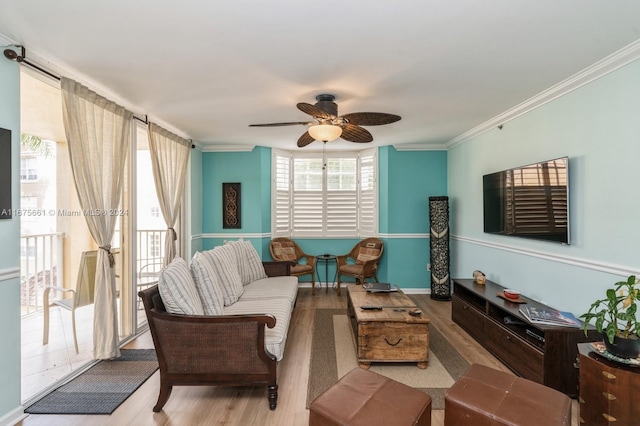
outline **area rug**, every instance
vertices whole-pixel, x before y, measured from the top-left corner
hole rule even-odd
[[[142,349],[128,350],[121,350],[121,357],[111,360],[102,360],[75,378],[56,389],[25,409],[25,413],[36,414],[110,414],[119,406],[149,378],[159,367],[154,349]]]
[[[315,314],[307,398],[307,408],[314,399],[352,369],[358,367],[354,338],[348,318],[344,309],[317,309]],[[444,409],[444,393],[469,367],[468,363],[447,341],[431,323],[429,335],[429,345],[428,366],[425,370],[417,368],[416,363],[372,363],[369,370],[383,375],[429,394],[432,400],[432,409]]]

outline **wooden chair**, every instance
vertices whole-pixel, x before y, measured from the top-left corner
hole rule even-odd
[[[83,252],[80,263],[75,289],[71,289],[54,286],[47,286],[44,291],[43,297],[44,319],[43,346],[48,344],[49,332],[49,310],[50,306],[58,306],[71,312],[74,343],[76,353],[79,353],[77,338],[75,316],[75,310],[80,307],[92,304],[94,303],[95,281],[97,254],[97,250]],[[58,299],[50,301],[50,294],[51,290],[65,294],[71,293],[71,297]]]
[[[288,238],[279,237],[272,239],[269,248],[272,258],[277,261],[288,261],[292,262],[291,271],[290,275],[299,277],[305,275],[311,275],[312,291],[312,295],[315,295],[315,274],[316,256],[305,254],[295,241]],[[306,263],[300,263],[300,259],[304,258]]]
[[[344,275],[354,277],[357,283],[364,283],[365,279],[373,277],[376,282],[379,282],[377,276],[378,262],[383,253],[384,245],[382,241],[378,238],[367,238],[357,243],[348,254],[337,256],[338,278],[337,288],[339,297],[341,286],[341,276]]]

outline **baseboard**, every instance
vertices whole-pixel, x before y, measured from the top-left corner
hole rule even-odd
[[[24,412],[24,406],[20,406],[0,418],[0,426],[12,426],[17,424],[29,416],[28,414]]]

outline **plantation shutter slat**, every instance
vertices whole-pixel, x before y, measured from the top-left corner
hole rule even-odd
[[[334,235],[341,234],[350,235],[354,235],[357,229],[357,195],[356,191],[332,191],[327,193],[327,201],[326,205],[327,213],[327,233]]]
[[[290,166],[290,154],[286,153],[274,152],[274,173],[273,208],[274,212],[273,219],[272,232],[273,236],[289,236],[291,232],[291,194],[290,187],[291,183]]]
[[[360,176],[359,181],[360,185],[359,198],[359,217],[358,230],[359,236],[373,236],[377,234],[377,159],[375,150],[368,150],[362,152],[360,156]]]
[[[322,191],[294,191],[293,196],[293,235],[322,235],[323,225],[323,198]]]

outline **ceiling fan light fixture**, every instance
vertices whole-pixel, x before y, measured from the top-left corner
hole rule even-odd
[[[326,142],[332,141],[337,139],[341,136],[342,132],[342,128],[338,126],[334,125],[324,124],[318,124],[316,125],[312,125],[308,128],[308,132],[311,137],[316,140]]]

